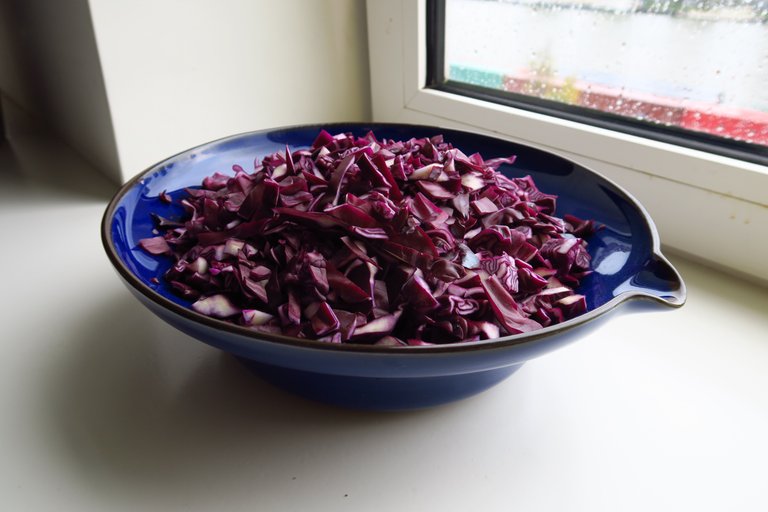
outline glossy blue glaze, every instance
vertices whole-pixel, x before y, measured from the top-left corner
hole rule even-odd
[[[323,125],[330,132],[352,132],[360,136],[372,129],[379,138],[404,139],[441,134],[468,155],[477,151],[487,158],[517,154],[515,165],[504,165],[499,170],[510,176],[531,175],[541,190],[558,195],[557,213],[593,219],[605,227],[588,240],[595,271],[583,281],[580,292],[586,296],[589,310],[585,315],[540,331],[479,343],[466,343],[443,346],[395,348],[329,344],[266,335],[199,315],[189,309],[189,303],[173,294],[161,279],[171,262],[150,256],[136,246],[139,239],[153,235],[150,212],[171,218],[181,213],[178,206],[161,203],[156,196],[165,190],[176,196],[186,187],[199,185],[204,177],[216,171],[227,172],[234,163],[251,170],[254,159],[279,150],[310,146],[321,126],[306,126],[243,134],[204,145],[175,156],[151,168],[120,189],[105,213],[102,234],[105,250],[129,289],[153,312],[185,333],[246,360],[251,368],[271,382],[304,396],[343,406],[374,409],[406,409],[440,404],[475,394],[503,380],[527,360],[574,341],[609,317],[608,313],[625,300],[633,298],[652,299],[671,306],[681,306],[685,300],[685,288],[681,278],[660,253],[657,233],[647,213],[632,197],[605,178],[564,158],[528,147],[475,134],[431,127],[384,124]]]

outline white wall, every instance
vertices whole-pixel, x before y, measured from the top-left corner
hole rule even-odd
[[[110,0],[90,0],[96,38],[102,63],[121,165],[126,176],[132,175],[158,160],[193,145],[238,132],[289,124],[349,120],[366,120],[370,115],[370,106],[364,2],[356,0],[226,0],[222,1],[140,0],[117,2]]]
[[[370,95],[364,1],[360,0],[131,0],[75,0],[68,2],[25,1],[3,9],[7,11],[23,10],[26,28],[20,29],[12,16],[0,31],[0,39],[15,39],[15,49],[0,50],[0,75],[10,72],[15,77],[0,80],[0,89],[26,108],[42,114],[67,141],[116,180],[124,181],[157,161],[192,146],[235,133],[284,125],[341,121],[364,121],[370,119]],[[14,62],[23,61],[36,72],[23,74]],[[60,108],[42,108],[49,103]]]
[[[65,2],[40,0],[0,1],[0,91],[27,112],[41,118],[71,146],[77,149],[91,163],[112,177],[119,177],[120,169],[100,63],[94,39],[89,9],[88,0],[69,0]]]

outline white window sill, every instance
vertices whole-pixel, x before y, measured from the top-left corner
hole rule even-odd
[[[386,415],[346,411],[309,402],[268,386],[228,357],[163,323],[131,296],[110,266],[98,237],[99,220],[114,186],[65,145],[36,132],[13,130],[11,143],[0,143],[0,229],[12,250],[0,251],[0,268],[6,269],[0,301],[0,401],[9,411],[0,422],[0,437],[8,440],[1,463],[5,510],[55,510],[85,512],[145,509],[202,511],[241,508],[247,503],[273,503],[287,509],[465,510],[477,508],[479,496],[484,510],[593,511],[628,510],[764,511],[768,500],[764,488],[768,425],[767,374],[768,291],[677,257],[671,259],[687,280],[689,300],[684,308],[632,312],[622,305],[605,324],[574,344],[530,362],[508,380],[485,393],[456,404],[425,411]],[[60,168],[65,180],[46,170]]]

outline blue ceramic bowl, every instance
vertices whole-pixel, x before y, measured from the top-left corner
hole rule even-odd
[[[681,306],[687,297],[681,276],[660,253],[658,234],[648,214],[634,198],[606,178],[573,162],[544,151],[477,134],[432,127],[395,124],[338,124],[284,128],[236,135],[196,147],[156,164],[124,185],[108,205],[102,223],[102,241],[108,256],[130,291],[156,315],[192,337],[237,356],[265,380],[303,396],[347,407],[387,410],[418,408],[453,401],[479,393],[508,377],[526,361],[576,340],[603,322],[616,307],[629,300],[648,299],[670,306]],[[594,271],[577,290],[586,296],[589,312],[566,322],[534,332],[480,342],[420,347],[387,347],[335,344],[261,333],[195,313],[188,302],[172,293],[161,277],[171,263],[163,258],[152,257],[137,247],[137,241],[152,234],[151,211],[168,217],[180,213],[177,205],[167,205],[158,200],[158,194],[198,185],[206,175],[229,169],[236,162],[249,169],[254,159],[286,148],[308,147],[322,127],[333,133],[342,131],[362,135],[372,129],[378,137],[400,140],[444,133],[445,139],[468,154],[479,152],[486,158],[517,154],[516,164],[501,166],[500,171],[511,176],[531,175],[542,191],[558,195],[558,216],[568,213],[605,225],[588,240]]]

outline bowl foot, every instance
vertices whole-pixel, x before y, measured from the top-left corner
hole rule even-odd
[[[391,411],[415,409],[439,405],[466,398],[479,393],[501,382],[521,367],[523,363],[516,365],[473,373],[445,376],[410,378],[387,378],[329,375],[273,366],[238,357],[243,364],[264,380],[276,386],[306,398],[347,408],[371,410]]]

